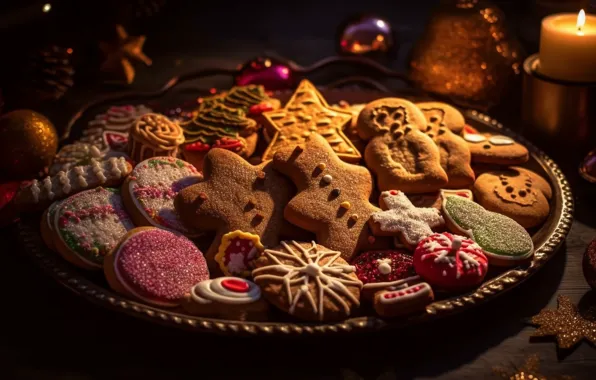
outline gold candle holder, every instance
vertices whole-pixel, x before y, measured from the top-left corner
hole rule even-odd
[[[533,54],[524,61],[523,95],[522,106],[522,119],[527,130],[539,139],[550,143],[555,142],[560,146],[575,147],[574,153],[584,154],[596,145],[596,82],[587,83],[562,81],[546,77],[539,72],[539,54]]]

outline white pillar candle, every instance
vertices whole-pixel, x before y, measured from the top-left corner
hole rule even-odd
[[[572,14],[568,13],[552,15],[544,18],[542,22],[540,41],[540,65],[539,72],[548,77],[555,79],[578,82],[596,82],[596,15],[586,15],[583,10],[578,14]]]

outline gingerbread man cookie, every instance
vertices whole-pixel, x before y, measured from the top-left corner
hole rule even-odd
[[[461,132],[465,124],[463,116],[455,109],[442,103],[434,103],[417,103],[417,105],[426,117],[427,124],[422,130],[435,142],[439,149],[441,166],[447,174],[448,178],[447,188],[463,188],[471,186],[474,182],[475,176],[474,172],[471,167],[471,156],[470,151],[466,143],[455,131]]]
[[[370,221],[371,227],[376,235],[381,235],[398,236],[401,243],[410,249],[416,247],[420,240],[433,233],[432,228],[437,228],[444,226],[445,222],[438,209],[432,208],[418,208],[413,205],[404,193],[400,191],[393,190],[382,192],[379,203],[383,211],[373,213]]]
[[[204,181],[186,188],[179,192],[175,199],[175,207],[181,218],[188,225],[201,230],[216,231],[216,236],[206,255],[212,273],[221,273],[215,258],[225,234],[238,230],[257,235],[264,246],[275,246],[278,242],[283,223],[283,209],[293,194],[293,186],[286,178],[274,170],[270,162],[255,166],[251,165],[238,155],[223,149],[213,149],[206,156],[204,166]]]
[[[360,113],[358,120],[358,132],[361,138],[369,141],[364,154],[364,158],[367,165],[377,176],[378,188],[382,191],[395,189],[410,193],[422,193],[436,191],[445,186],[448,181],[448,177],[441,165],[439,149],[431,138],[422,132],[426,125],[425,116],[414,104],[404,99],[394,98],[385,98],[368,103]]]
[[[282,241],[280,246],[265,250],[262,256],[255,261],[255,268],[252,273],[255,283],[260,286],[265,296],[273,305],[290,314],[302,319],[314,321],[326,321],[339,320],[350,316],[353,310],[360,305],[360,291],[362,284],[355,274],[355,268],[342,259],[340,252],[331,250],[313,242]]]
[[[359,162],[361,156],[349,139],[345,136],[343,129],[352,119],[351,112],[335,109],[329,106],[326,101],[313,84],[307,80],[303,80],[300,84],[291,98],[282,110],[267,112],[263,114],[268,124],[274,127],[275,131],[270,143],[263,155],[263,160],[270,160],[278,150],[288,147],[303,146],[307,138],[312,134],[317,134],[324,137],[334,151],[342,160],[355,163]]]
[[[273,159],[273,164],[276,169],[290,177],[297,187],[298,192],[285,208],[284,216],[290,222],[304,229],[315,233],[319,243],[331,249],[340,251],[344,259],[349,260],[361,250],[373,248],[374,238],[371,234],[367,222],[371,215],[380,210],[368,201],[373,188],[371,176],[365,167],[346,163],[340,160],[326,140],[318,134],[312,134],[304,146],[288,147],[277,152]]]
[[[486,172],[478,177],[474,185],[474,190],[478,203],[488,210],[503,214],[511,218],[527,229],[539,225],[548,217],[550,208],[549,201],[552,196],[552,189],[546,180],[534,172],[520,167],[511,167],[506,169]]]
[[[524,146],[507,136],[488,133],[479,134],[468,133],[464,133],[463,139],[467,142],[471,155],[473,163],[480,163],[504,165],[518,165],[523,164],[529,160],[529,152]]]

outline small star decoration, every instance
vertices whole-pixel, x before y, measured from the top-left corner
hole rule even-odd
[[[596,345],[596,323],[585,319],[579,313],[576,306],[572,302],[569,297],[561,295],[558,298],[558,309],[544,309],[537,315],[531,318],[531,324],[538,326],[537,330],[533,333],[532,337],[537,337],[556,336],[557,342],[560,349],[570,349],[577,345],[583,338]]]
[[[122,25],[116,25],[117,40],[113,42],[100,42],[100,48],[106,57],[101,67],[101,71],[107,73],[111,74],[119,81],[123,81],[130,85],[133,81],[135,76],[134,62],[141,62],[148,66],[152,65],[152,60],[143,53],[143,46],[146,40],[146,36],[129,36]]]
[[[547,377],[539,373],[540,359],[537,354],[532,354],[526,358],[524,365],[520,368],[514,368],[513,372],[500,367],[493,368],[493,373],[503,379],[518,380],[554,380],[558,379],[563,380],[569,380],[573,378],[569,376],[557,376],[553,377],[551,376]]]

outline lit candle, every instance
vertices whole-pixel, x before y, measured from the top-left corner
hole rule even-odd
[[[578,14],[559,14],[548,16],[542,20],[539,55],[540,59],[540,73],[548,77],[561,80],[580,82],[596,82],[596,15],[586,15],[582,9]]]

